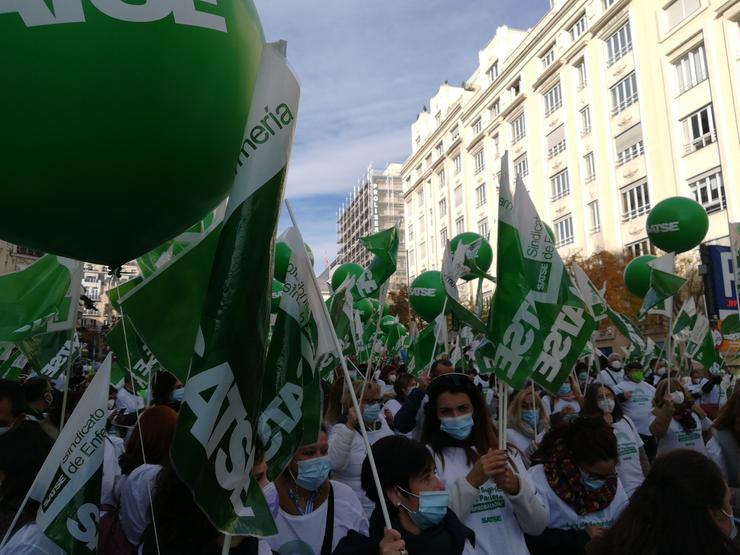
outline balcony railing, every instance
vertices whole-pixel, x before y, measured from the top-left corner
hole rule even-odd
[[[712,129],[712,131],[694,139],[690,142],[684,146],[686,154],[691,153],[707,146],[712,143],[716,142],[716,131]]]

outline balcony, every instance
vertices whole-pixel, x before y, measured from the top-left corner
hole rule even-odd
[[[694,139],[690,142],[684,146],[684,150],[685,154],[689,154],[705,147],[716,142],[716,131],[712,129],[712,131]]]

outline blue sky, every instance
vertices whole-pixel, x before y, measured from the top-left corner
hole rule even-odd
[[[547,0],[319,0],[255,0],[268,41],[283,39],[288,40],[288,58],[301,84],[301,99],[286,195],[292,201],[304,238],[316,253],[316,271],[323,271],[325,259],[332,260],[336,252],[336,212],[343,199],[371,163],[376,167],[384,167],[387,162],[403,162],[410,152],[410,126],[417,114],[445,79],[458,85],[476,69],[478,51],[486,45],[500,25],[522,28],[531,27],[543,16],[548,6]],[[281,222],[281,229],[287,225],[285,216]]]

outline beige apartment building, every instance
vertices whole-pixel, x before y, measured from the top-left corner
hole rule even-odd
[[[542,218],[552,226],[562,257],[579,252],[586,256],[603,249],[637,255],[651,251],[644,226],[647,213],[659,200],[680,194],[702,202],[710,216],[708,241],[727,242],[727,221],[740,221],[740,0],[579,0],[555,3],[534,28],[524,31],[499,26],[491,42],[480,52],[478,70],[459,88],[445,82],[411,127],[412,153],[402,168],[409,273],[411,279],[425,270],[439,269],[447,239],[462,231],[476,231],[487,236],[496,227],[498,182],[501,155],[509,150],[510,172],[521,175]]]

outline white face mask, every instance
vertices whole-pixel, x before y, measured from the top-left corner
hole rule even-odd
[[[658,367],[656,371],[658,375],[662,376],[666,374],[666,367]]]
[[[600,410],[605,413],[612,413],[615,407],[615,401],[610,398],[603,398],[598,400],[597,405]]]
[[[619,370],[622,368],[622,362],[619,360],[615,360],[610,363],[610,367],[613,369],[618,371]]]
[[[676,405],[680,405],[684,403],[685,398],[684,397],[684,393],[681,391],[675,391],[671,393],[672,402]]]
[[[397,378],[396,374],[390,374],[388,377],[389,384],[390,383],[395,383]]]

